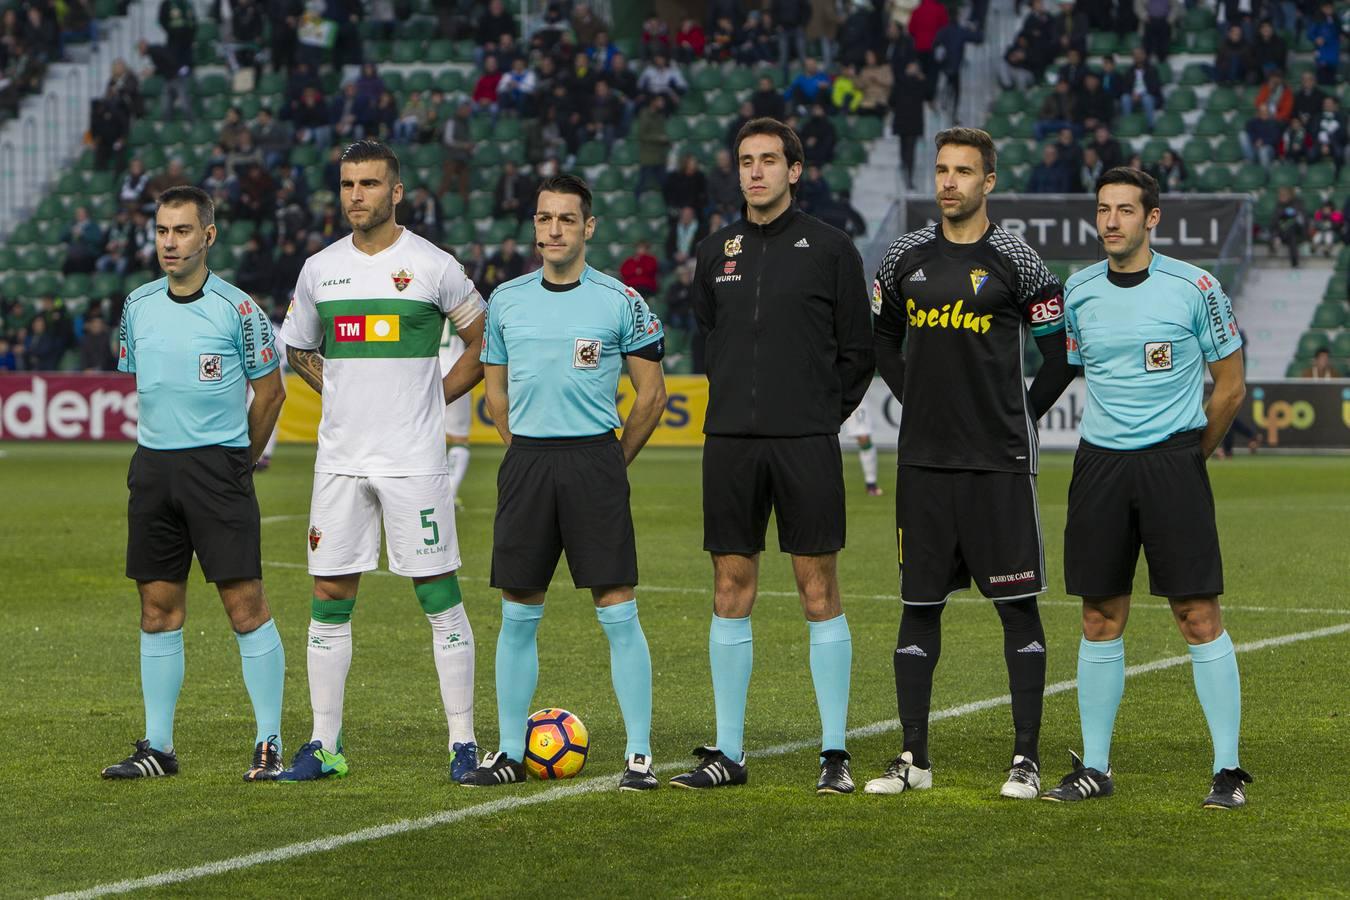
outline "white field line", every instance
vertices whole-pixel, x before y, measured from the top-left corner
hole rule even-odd
[[[1240,612],[1350,615],[1350,608],[1280,607],[1220,604],[1223,610]],[[689,588],[657,585],[639,584],[635,593],[674,593],[711,597],[711,589]],[[869,600],[899,602],[898,594],[853,594],[845,592],[844,600]],[[1079,600],[1059,600],[1040,599],[1037,606],[1081,608]],[[951,604],[990,604],[989,600],[979,597],[962,596],[950,598],[947,602]],[[268,560],[264,560],[264,565],[287,569],[307,570],[307,564]],[[1171,609],[1166,603],[1132,601],[1132,609]],[[758,596],[797,598],[797,592],[791,591],[758,590]],[[460,574],[459,580],[474,583],[486,583],[488,579],[480,576],[467,576]],[[380,568],[363,574],[403,578]]]
[[[169,870],[153,875],[97,885],[83,890],[51,895],[47,900],[72,900],[131,892],[187,882],[393,836],[422,831],[459,821],[596,792],[614,790],[615,780],[612,775],[590,777],[574,783],[521,796],[507,796],[482,803],[303,842],[190,867]],[[1350,622],[1324,628],[1268,638],[1236,645],[1237,652],[1250,652],[1350,632]],[[1010,696],[1003,695],[952,707],[930,714],[931,721],[958,717],[1010,704]],[[1189,655],[1178,655],[1126,668],[1127,677],[1173,668],[1189,661]],[[786,755],[816,747],[818,740],[803,740],[781,744],[753,751],[754,758]],[[848,736],[854,738],[874,736],[900,730],[898,718],[849,729]],[[1075,689],[1077,680],[1067,680],[1045,686],[1047,697]],[[669,763],[655,768],[666,773],[687,767],[688,763]]]
[[[293,514],[289,515],[274,515],[260,518],[260,524],[269,524],[278,522],[295,520],[308,518],[307,514]]]

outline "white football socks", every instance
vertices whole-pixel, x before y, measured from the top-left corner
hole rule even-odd
[[[448,727],[450,748],[456,743],[476,743],[473,724],[473,697],[475,650],[472,629],[463,603],[459,603],[440,613],[426,615],[433,632],[433,650]]]
[[[352,658],[352,633],[350,621],[338,624],[326,624],[310,620],[307,654],[308,677],[313,717],[312,741],[321,741],[324,749],[330,752],[338,752],[338,739],[341,732],[345,684]]]
[[[859,449],[859,460],[864,476],[865,484],[872,485],[877,484],[878,470],[878,452],[875,444],[871,444],[865,449]]]

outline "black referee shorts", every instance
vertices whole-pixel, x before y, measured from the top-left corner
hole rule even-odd
[[[902,602],[909,605],[939,605],[953,593],[968,589],[973,578],[982,595],[997,602],[1037,595],[1047,589],[1044,555],[1034,475],[994,471],[945,469],[900,465],[897,474],[896,506]]]
[[[548,439],[514,436],[498,471],[498,500],[494,527],[491,586],[521,594],[547,590],[564,549],[575,587],[584,588],[637,585],[638,573],[634,530],[630,506],[630,491],[622,448],[612,432],[593,437]]]
[[[1217,596],[1223,592],[1222,562],[1216,524],[1214,502],[1200,441],[1201,430],[1180,433],[1150,447],[1133,451],[1113,451],[1081,441],[1075,459],[1069,492],[1065,539],[1065,580],[1067,593],[1092,599],[1130,594],[1141,544],[1147,559],[1151,594],[1172,599]]]
[[[153,450],[139,445],[130,462],[127,481],[129,492],[126,576],[139,581],[185,581],[195,552],[208,583],[261,578],[260,521],[248,449],[216,446],[178,450]]]
[[[845,497],[840,446],[837,435],[816,435],[797,437],[751,437],[707,435],[702,460],[705,551],[753,556],[763,550],[770,509],[775,513],[781,551],[796,555],[831,554],[844,548],[846,528]]]

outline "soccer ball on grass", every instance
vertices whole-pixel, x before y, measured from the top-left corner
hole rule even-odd
[[[546,708],[531,714],[527,720],[526,747],[524,765],[530,774],[541,780],[572,778],[581,772],[585,763],[589,746],[589,736],[586,728],[578,717],[564,709]]]

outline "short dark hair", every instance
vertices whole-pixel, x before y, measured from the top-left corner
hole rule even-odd
[[[536,193],[536,201],[542,193],[547,192],[576,195],[580,198],[582,215],[583,220],[591,218],[592,202],[592,192],[584,179],[579,176],[568,173],[562,173],[545,178],[540,184]]]
[[[996,173],[997,159],[997,151],[993,140],[989,133],[981,129],[966,127],[953,127],[938,132],[935,138],[935,146],[938,151],[948,145],[973,147],[980,152],[984,174]]]
[[[759,117],[748,120],[738,131],[733,146],[735,159],[739,159],[739,149],[744,140],[754,135],[765,135],[778,137],[782,143],[785,159],[789,168],[794,164],[805,164],[804,150],[800,137],[792,128],[783,122],[771,117]],[[798,184],[790,184],[791,193],[795,197]]]
[[[1159,207],[1160,188],[1156,179],[1151,175],[1139,169],[1127,166],[1118,166],[1107,171],[1100,175],[1095,184],[1094,193],[1099,194],[1103,187],[1114,184],[1123,184],[1132,185],[1140,189],[1143,208],[1145,214]]]
[[[1315,350],[1314,355],[1315,356],[1323,354],[1327,354],[1330,355],[1330,348],[1326,346],[1320,346]]]
[[[382,160],[387,163],[392,179],[397,183],[400,179],[400,163],[395,153],[386,145],[380,141],[367,139],[357,141],[349,145],[343,152],[340,158],[340,163],[358,163]]]
[[[191,203],[196,206],[200,226],[204,229],[214,224],[215,211],[213,202],[209,194],[199,187],[188,185],[180,185],[171,187],[160,193],[157,199],[156,214],[160,208],[167,206],[174,206]]]

